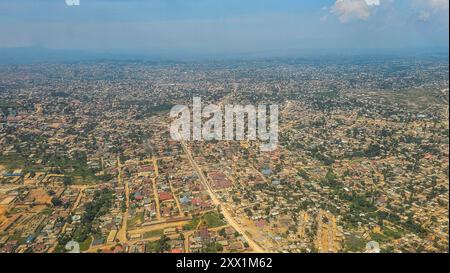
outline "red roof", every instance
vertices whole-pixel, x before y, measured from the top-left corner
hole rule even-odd
[[[148,172],[153,171],[153,166],[141,166],[140,171],[141,172]]]
[[[170,193],[164,192],[159,192],[159,199],[160,201],[164,201],[173,199],[172,195]]]

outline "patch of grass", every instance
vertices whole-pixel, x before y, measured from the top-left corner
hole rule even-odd
[[[25,165],[25,161],[26,161],[21,155],[17,154],[13,154],[11,155],[0,155],[0,164],[5,166],[8,169],[23,169]]]
[[[143,223],[144,221],[144,214],[142,211],[141,213],[137,213],[134,217],[127,221],[127,226],[130,227],[134,227]]]
[[[207,226],[210,228],[212,228],[222,226],[226,224],[227,223],[223,220],[224,218],[225,217],[221,214],[216,212],[208,212],[210,213],[206,213],[203,217],[203,220],[206,221]]]
[[[163,235],[163,229],[159,229],[157,230],[149,231],[144,233],[143,238],[145,239],[153,237],[159,237]]]
[[[421,88],[417,89],[412,89],[395,92],[383,92],[379,94],[386,98],[388,103],[395,103],[400,105],[406,109],[418,111],[422,111],[433,105],[437,105],[442,104],[442,101],[437,98],[435,93],[429,90],[424,89]]]
[[[99,181],[94,177],[96,176],[90,176],[84,177],[78,176],[66,175],[73,178],[73,183],[71,184],[78,185],[90,185],[95,184]]]
[[[87,251],[89,248],[91,244],[93,239],[92,240],[92,236],[89,236],[87,239],[79,244],[80,246],[80,251]]]
[[[387,241],[388,237],[381,233],[370,233],[370,235],[371,239],[379,243]]]
[[[196,229],[197,226],[201,219],[199,218],[201,217],[195,216],[194,216],[192,220],[187,224],[186,223],[183,227],[184,230],[192,230]]]
[[[184,231],[185,230],[192,230],[196,229],[200,222],[201,220],[205,223],[208,228],[220,227],[221,226],[226,225],[226,223],[224,219],[224,217],[221,213],[213,212],[209,212],[201,216],[194,216],[194,218],[187,224],[183,226]]]
[[[367,243],[365,239],[358,236],[353,235],[351,236],[345,240],[344,244],[344,248],[346,251],[355,252],[363,252],[365,249],[366,243]]]
[[[393,239],[398,239],[402,237],[402,233],[398,231],[395,231],[391,229],[385,228],[383,228],[383,232],[381,233],[371,233],[370,235],[371,239],[380,243],[389,241]]]
[[[403,236],[402,232],[398,231],[395,231],[391,229],[385,228],[384,230],[384,234],[388,237],[392,238],[397,239],[401,238]]]
[[[53,209],[51,208],[45,208],[39,213],[49,216],[53,213]]]
[[[159,246],[158,241],[151,241],[146,243],[145,252],[150,253],[156,253],[158,249]]]

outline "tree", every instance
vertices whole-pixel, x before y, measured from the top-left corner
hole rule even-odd
[[[223,246],[220,244],[216,244],[216,248],[217,252],[222,252],[223,250]]]
[[[58,206],[62,205],[62,201],[58,198],[57,197],[53,197],[51,200],[51,202],[53,205],[54,206]]]
[[[329,169],[325,177],[326,181],[329,183],[333,183],[335,182],[337,178],[335,174],[333,172],[332,168],[329,168]]]
[[[226,232],[224,228],[220,229],[222,230],[219,230],[218,234],[223,237],[226,237]]]
[[[159,240],[158,240],[157,244],[157,248],[158,252],[164,252],[170,250],[170,243],[169,245],[170,238],[168,236],[164,235],[163,234]]]
[[[64,176],[63,180],[63,184],[66,186],[68,186],[72,184],[73,182],[73,181],[72,177],[68,176]]]

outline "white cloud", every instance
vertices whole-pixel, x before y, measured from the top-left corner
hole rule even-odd
[[[412,2],[412,7],[417,13],[418,20],[423,21],[427,21],[434,20],[436,17],[441,19],[446,17],[448,21],[449,7],[449,0],[416,0]],[[448,24],[448,22],[445,23]]]
[[[440,11],[448,11],[449,9],[449,0],[427,0],[428,4],[433,10]]]
[[[428,21],[428,20],[430,17],[431,16],[430,12],[426,11],[421,11],[423,12],[420,12],[419,16],[419,20],[424,22]]]
[[[331,9],[331,12],[338,15],[341,22],[346,22],[352,19],[357,19],[366,20],[370,17],[372,8],[380,5],[380,0],[337,0]]]

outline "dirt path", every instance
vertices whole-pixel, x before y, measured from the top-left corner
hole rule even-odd
[[[169,181],[169,185],[174,199],[177,207],[179,211],[179,216],[183,216],[183,212],[179,201],[174,188],[170,180]]]
[[[316,240],[317,249],[318,249],[320,253],[335,253],[339,251],[340,245],[336,238],[337,234],[337,226],[335,217],[332,214],[322,211],[321,210],[317,216],[317,220],[318,226]],[[327,223],[323,222],[324,219],[327,219]]]
[[[157,188],[157,184],[156,180],[159,174],[157,159],[153,158],[152,160],[154,168],[155,176],[153,179],[152,177],[153,191],[155,201],[157,217],[158,220],[161,220],[160,203]]]
[[[117,237],[120,242],[124,243],[128,241],[127,236],[127,221],[128,217],[129,201],[129,190],[128,179],[127,181],[126,179],[124,184],[123,179],[122,169],[123,165],[121,164],[119,156],[117,157],[118,177],[118,184],[120,185],[124,185],[125,189],[125,197],[126,209],[122,216],[122,224],[117,234]]]

